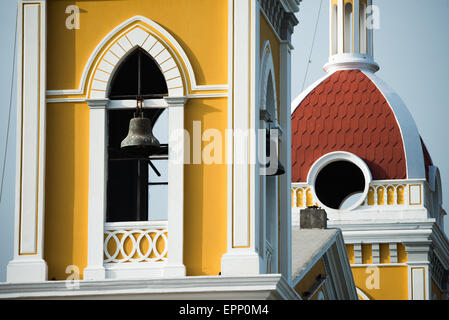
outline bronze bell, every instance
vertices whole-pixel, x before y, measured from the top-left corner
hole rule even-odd
[[[137,108],[133,118],[130,121],[129,127],[129,131],[127,136],[121,143],[121,148],[127,151],[137,154],[148,155],[152,154],[156,152],[160,149],[160,144],[156,137],[154,137],[152,130],[152,125],[151,120],[145,117],[143,113],[142,106],[142,100],[137,100]]]

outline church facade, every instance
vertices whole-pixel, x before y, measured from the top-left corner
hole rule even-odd
[[[341,230],[294,230],[291,223],[290,116],[290,85],[291,35],[297,22],[298,0],[141,1],[137,0],[91,1],[20,0],[18,4],[18,34],[17,161],[14,244],[14,255],[7,267],[7,282],[0,285],[0,298],[267,299],[357,299]],[[257,161],[262,150],[271,150],[268,164]],[[262,143],[254,137],[261,132]]]

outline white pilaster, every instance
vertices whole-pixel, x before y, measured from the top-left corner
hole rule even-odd
[[[379,264],[380,262],[380,248],[379,243],[373,243],[372,246],[372,263],[375,264]]]
[[[105,279],[105,270],[103,262],[104,230],[104,225],[106,213],[107,185],[107,169],[108,165],[107,150],[107,108],[109,103],[109,99],[94,99],[87,100],[90,110],[89,125],[90,129],[89,136],[89,187],[88,210],[88,261],[87,266],[84,270],[84,280],[100,280]]]
[[[398,260],[397,247],[397,243],[389,243],[390,261],[390,263],[396,263],[400,262]]]
[[[256,109],[255,97],[256,79],[255,56],[259,53],[255,45],[256,27],[256,21],[259,17],[255,0],[229,0],[229,9],[233,14],[229,21],[233,29],[230,39],[233,49],[233,65],[229,78],[232,82],[230,91],[232,102],[231,108],[233,116],[234,129],[234,138],[232,144],[233,155],[232,198],[232,204],[228,211],[228,251],[222,258],[222,275],[246,275],[259,273],[259,256],[255,249],[255,207],[256,203],[255,180],[255,166],[256,152],[255,141],[250,139],[236,139],[237,133],[254,131],[259,118]]]
[[[427,240],[428,241],[412,242],[405,242],[404,244],[406,248],[407,254],[408,276],[409,300],[430,300],[430,288],[431,282],[429,270],[429,253],[431,241]]]
[[[338,54],[343,54],[344,52],[344,0],[338,0],[337,12],[338,16],[337,21],[337,26],[338,30],[337,32],[338,50]]]
[[[373,28],[367,28],[367,51],[369,56],[373,57],[374,54],[373,49]],[[372,6],[372,0],[367,0],[367,5],[368,7]],[[372,8],[371,10],[371,15],[372,13]]]
[[[46,107],[45,99],[46,85],[46,0],[29,1],[21,0],[18,4],[17,31],[17,59],[18,63],[17,74],[17,91],[18,95],[17,108],[16,183],[14,246],[14,255],[7,268],[7,282],[38,282],[47,280],[47,265],[43,259],[45,179]]]
[[[291,96],[291,45],[287,40],[280,44],[280,89],[279,122],[285,133],[280,144],[280,160],[286,168],[291,168],[291,114],[290,110]],[[291,170],[286,170],[285,174],[279,176],[279,182],[280,186],[279,191],[280,210],[279,214],[280,218],[280,241],[279,246],[280,258],[280,272],[286,279],[291,280],[291,254],[292,250],[291,245],[292,210],[291,205]]]
[[[164,267],[163,276],[186,276],[186,269],[183,263],[183,231],[184,185],[184,139],[178,134],[184,131],[184,106],[186,102],[186,97],[168,97],[164,99],[168,103],[169,121],[169,149],[168,172],[168,199],[175,199],[177,200],[168,202],[168,244],[167,265]]]
[[[354,263],[357,264],[362,264],[362,248],[361,244],[355,243],[354,246],[354,257],[355,259]]]

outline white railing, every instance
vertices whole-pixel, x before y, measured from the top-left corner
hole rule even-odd
[[[151,262],[163,262],[167,260],[168,242],[168,234],[167,221],[144,221],[140,222],[113,222],[105,223],[104,234],[104,263],[128,263]]]
[[[370,183],[368,193],[365,199],[362,203],[356,210],[361,210],[379,207],[387,208],[410,207],[422,206],[429,207],[430,191],[425,180],[378,180]],[[305,183],[292,183],[292,209],[301,209],[309,206],[316,205],[316,200],[314,197],[311,187]]]

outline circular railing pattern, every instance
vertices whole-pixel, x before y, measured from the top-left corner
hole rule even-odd
[[[105,258],[104,263],[123,263],[128,262],[133,263],[167,261],[168,242],[167,229],[136,229],[128,230],[120,228],[120,229],[110,230],[105,230],[104,251]]]

